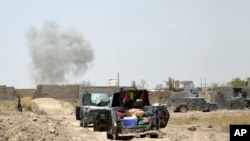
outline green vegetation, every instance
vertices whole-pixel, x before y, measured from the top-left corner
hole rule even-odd
[[[6,101],[0,100],[0,114],[6,114],[10,111],[15,111],[16,110],[15,105],[15,101]]]
[[[172,91],[174,91],[175,87],[174,86],[174,79],[173,79],[169,77],[168,80],[167,82],[166,80],[166,85],[167,85],[169,90]]]
[[[18,98],[15,99],[17,100],[0,100],[0,115],[9,114],[13,112],[17,112],[18,111],[16,107],[17,107],[18,103]],[[21,104],[24,111],[35,112],[33,113],[40,114],[44,114],[42,115],[47,114],[43,111],[39,110],[38,106],[30,100],[32,100],[32,97],[25,96],[27,97],[23,97],[19,100],[21,100]]]
[[[248,81],[242,80],[241,79],[237,77],[233,79],[231,79],[233,80],[227,83],[232,87],[237,87],[246,86],[246,82]]]
[[[33,97],[24,96],[26,97],[23,97],[21,98],[22,106],[24,109],[24,110],[28,111],[32,111],[32,106],[35,104],[31,102],[32,98]]]
[[[212,83],[211,86],[213,88],[217,88],[219,86],[218,83]]]

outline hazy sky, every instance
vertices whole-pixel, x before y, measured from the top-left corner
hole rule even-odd
[[[116,78],[119,71],[121,85],[130,85],[133,80],[139,83],[140,79],[145,79],[150,87],[147,88],[153,88],[158,84],[164,84],[164,80],[170,77],[176,80],[193,80],[196,86],[200,86],[200,80],[205,78],[208,85],[214,82],[221,84],[229,81],[233,78],[238,77],[244,79],[250,76],[250,68],[249,64],[250,50],[250,0],[244,0],[170,0],[69,0],[42,0],[38,1],[30,0],[0,0],[0,15],[1,19],[0,26],[0,85],[14,86],[18,88],[32,88],[36,86],[33,82],[31,68],[31,54],[28,45],[27,34],[32,27],[40,30],[47,21],[53,21],[63,30],[73,29],[82,35],[94,52],[94,58],[85,74],[76,79],[72,78],[68,83],[78,83],[84,81],[89,81],[95,85],[107,85],[107,80]]]

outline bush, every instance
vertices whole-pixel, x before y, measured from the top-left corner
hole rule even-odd
[[[0,99],[0,114],[5,114],[10,112],[11,111],[15,111],[15,101],[1,101]]]

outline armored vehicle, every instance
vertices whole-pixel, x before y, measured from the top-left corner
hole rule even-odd
[[[205,111],[216,111],[218,107],[217,106],[216,104],[211,102],[211,98],[210,94],[206,93],[205,93],[202,95],[200,90],[196,88],[185,88],[184,91],[180,92],[174,93],[169,100],[168,106],[169,105],[174,108],[175,108],[174,112],[180,112],[184,113],[188,111],[188,110]]]
[[[108,105],[110,100],[110,98],[107,94],[103,93],[90,93],[86,92],[82,97],[81,102],[81,106],[76,107],[76,119],[79,120],[80,120],[80,126],[87,127],[88,125],[93,123],[93,119],[94,113],[108,109]]]
[[[183,97],[179,98],[171,98],[171,106],[172,106],[176,109],[173,111],[177,112],[181,112],[184,113],[188,111],[188,110],[205,111],[216,111],[217,109],[217,108],[216,104],[206,102],[205,99],[206,98],[196,97]]]
[[[143,136],[148,135],[151,137],[158,137],[160,133],[160,128],[165,128],[167,125],[170,116],[167,108],[165,105],[153,104],[151,105],[148,98],[148,90],[128,90],[126,91],[122,90],[113,94],[111,100],[109,109],[103,110],[100,112],[94,112],[94,119],[93,123],[94,131],[106,131],[108,139],[117,139],[123,136]]]
[[[247,97],[247,91],[243,91],[243,89],[241,88],[233,88],[233,97],[236,98],[243,100],[245,105],[246,106],[244,107],[249,109],[250,107],[250,98]]]

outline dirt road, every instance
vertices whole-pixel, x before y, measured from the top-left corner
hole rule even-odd
[[[6,141],[4,140],[15,141],[27,141],[31,140],[38,141],[45,141],[49,140],[60,141],[64,140],[73,141],[101,141],[106,140],[106,132],[93,132],[92,128],[83,128],[79,126],[79,121],[75,120],[74,108],[71,104],[66,102],[60,101],[50,98],[33,99],[32,101],[38,105],[39,109],[45,111],[47,114],[36,114],[32,112],[27,112],[19,113],[17,112],[5,115],[0,115],[0,141]],[[199,119],[201,118],[212,117],[217,115],[221,115],[237,113],[233,115],[250,111],[218,111],[216,112],[199,112],[177,113],[170,113],[170,118],[169,123],[167,127],[161,130],[163,134],[162,138],[156,139],[159,141],[201,141],[199,140],[208,141],[229,141],[229,134],[228,130],[220,126],[213,123],[213,121],[203,121]],[[142,138],[133,138],[130,140],[137,141],[145,141],[154,140],[148,137]]]

